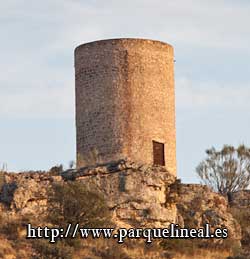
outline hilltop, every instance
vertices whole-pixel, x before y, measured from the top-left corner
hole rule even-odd
[[[180,227],[201,228],[205,223],[209,223],[212,229],[227,227],[229,234],[229,238],[224,240],[207,240],[203,241],[177,240],[160,242],[156,241],[151,245],[147,245],[141,240],[128,240],[125,245],[119,245],[113,240],[84,240],[79,243],[76,250],[68,251],[70,257],[65,257],[68,247],[55,246],[57,255],[48,258],[129,258],[133,259],[140,258],[192,258],[195,254],[195,258],[226,258],[241,253],[242,258],[248,258],[246,249],[250,241],[249,217],[250,213],[249,192],[239,192],[234,195],[234,204],[229,205],[225,197],[211,191],[208,187],[196,184],[183,184],[172,175],[168,173],[165,167],[140,164],[124,160],[118,160],[110,163],[59,172],[54,168],[47,172],[4,173],[1,178],[0,211],[1,218],[0,235],[0,258],[28,258],[40,258],[37,253],[41,240],[33,241],[25,238],[26,232],[25,224],[30,223],[37,225],[50,224],[48,217],[53,186],[61,186],[67,190],[67,186],[73,183],[77,183],[78,188],[86,190],[86,198],[81,198],[81,191],[67,193],[68,201],[74,204],[75,200],[84,207],[79,206],[83,213],[89,210],[93,218],[102,215],[103,211],[107,209],[107,224],[111,224],[117,228],[167,228],[170,223],[177,223]],[[93,211],[94,205],[87,204],[99,204],[99,208]],[[48,244],[41,243],[44,247],[49,251]],[[65,251],[63,257],[59,257],[61,251]],[[92,196],[95,200],[91,203]]]

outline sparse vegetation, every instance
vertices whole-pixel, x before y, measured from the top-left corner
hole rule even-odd
[[[226,257],[223,254],[223,250],[226,253],[233,255],[239,253],[240,249],[240,245],[238,242],[228,239],[227,241],[227,239],[222,242],[214,242],[214,240],[210,240],[190,239],[166,239],[161,242],[161,245],[164,250],[168,252],[169,256],[169,258],[177,253],[183,255],[195,257],[200,254],[204,254],[207,252],[208,254],[212,252],[220,251],[222,256],[217,258],[221,258],[221,259]],[[208,257],[211,258],[213,257]]]
[[[57,176],[55,175],[60,175],[63,171],[63,165],[61,164],[59,165],[54,166],[49,170],[49,174],[52,175]]]
[[[1,221],[0,226],[1,224],[0,233],[3,235],[9,240],[14,240],[18,239],[18,229],[19,229],[21,225],[19,220],[11,220],[4,218],[2,218]]]
[[[161,241],[155,239],[152,245],[147,245],[141,240],[131,240],[127,239],[124,245],[118,245],[114,239],[95,239],[89,238],[84,240],[79,237],[73,239],[69,238],[56,240],[56,243],[52,244],[46,239],[25,240],[25,224],[30,223],[34,226],[43,226],[47,225],[51,227],[64,227],[69,223],[73,224],[78,223],[83,227],[112,227],[112,222],[110,222],[110,214],[103,196],[97,191],[95,187],[92,189],[80,181],[58,181],[57,180],[48,184],[48,200],[46,200],[48,209],[48,213],[47,217],[35,217],[33,213],[29,216],[9,217],[9,213],[0,214],[0,259],[9,253],[16,256],[11,258],[21,259],[26,258],[33,259],[44,258],[53,259],[81,259],[85,258],[106,259],[134,259],[143,258],[147,259],[164,258],[208,258],[225,259],[229,254],[233,258],[247,258],[242,257],[243,253],[238,243],[229,238],[223,241],[194,239],[190,240],[186,239],[168,239]],[[178,203],[178,209],[184,220],[183,223],[186,227],[197,227],[197,223],[194,214],[201,211],[206,201],[203,196],[196,196],[189,202],[190,206],[183,206],[178,195],[185,193],[185,189],[178,179],[176,182],[169,186],[170,191],[166,192],[167,203],[171,204]],[[241,225],[243,232],[243,244],[248,245],[250,238],[245,230],[249,229],[250,213],[244,210],[232,209],[232,213]],[[221,195],[215,194],[214,201],[215,206],[227,206],[225,199]],[[143,212],[146,216],[148,212],[146,208]],[[210,217],[215,218],[213,212]]]
[[[74,252],[74,248],[69,246],[67,243],[63,242],[60,241],[54,244],[50,244],[47,240],[35,240],[33,243],[33,248],[36,250],[37,254],[38,255],[34,255],[32,259],[72,259],[73,254]]]
[[[81,182],[77,181],[71,181],[61,184],[54,184],[52,189],[49,194],[48,203],[49,221],[54,225],[61,226],[65,225],[69,223],[78,223],[82,226],[93,227],[98,227],[107,226],[109,222],[110,215],[104,199],[98,192],[95,188],[94,191],[92,191],[86,188]]]
[[[172,204],[178,202],[179,198],[179,195],[181,191],[181,181],[180,179],[176,179],[176,181],[170,185],[169,186],[169,191],[166,196],[166,203]]]
[[[0,170],[0,193],[1,193],[3,185],[5,184],[5,174],[7,170],[7,164],[4,163],[2,166],[2,168]]]
[[[243,145],[241,145],[237,148],[233,147],[234,146],[225,145],[222,149],[218,151],[214,148],[206,150],[207,158],[199,164],[196,170],[199,177],[201,178],[202,182],[211,187],[215,191],[220,193],[223,195],[228,195],[230,200],[230,194],[236,191],[247,189],[250,185],[250,149]]]
[[[49,194],[48,201],[48,216],[47,218],[48,222],[54,226],[66,227],[68,223],[74,224],[79,223],[81,227],[101,227],[110,225],[109,216],[109,211],[104,200],[101,195],[96,192],[91,191],[85,188],[81,182],[73,181],[60,184],[54,184]],[[81,247],[80,238],[69,239],[58,240],[55,244],[51,244],[46,240],[37,240],[33,243],[33,247],[40,256],[35,258],[67,259],[71,258],[75,250]]]
[[[1,169],[0,171],[0,194],[2,189],[2,188],[5,182],[5,176],[3,171]]]
[[[96,255],[94,256],[98,256],[98,258],[105,259],[130,259],[130,257],[123,251],[121,246],[117,244],[113,244],[112,247],[109,243],[109,246],[103,246],[102,249],[93,249],[94,251],[92,252]],[[105,242],[102,243],[105,244]]]
[[[0,215],[0,234],[4,236],[9,240],[16,240],[19,238],[22,227],[23,229],[27,223],[32,221],[29,218],[24,216],[20,217],[14,217],[6,215]]]

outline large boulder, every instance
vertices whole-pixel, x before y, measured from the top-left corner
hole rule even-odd
[[[113,213],[113,220],[117,223],[119,227],[168,227],[170,223],[174,223],[176,218],[176,205],[173,203],[168,203],[168,195],[170,195],[170,185],[175,181],[175,177],[168,173],[165,167],[140,165],[132,162],[125,161],[121,161],[114,165],[107,165],[89,170],[87,170],[79,176],[76,179],[81,181],[91,189],[95,189],[104,195],[107,202],[107,204]]]

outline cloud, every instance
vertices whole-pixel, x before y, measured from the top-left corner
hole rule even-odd
[[[249,92],[250,85],[219,84],[215,82],[208,82],[210,83],[193,81],[187,78],[180,78],[176,80],[176,99],[177,109],[180,108],[180,109],[191,108],[199,110],[208,108],[213,109],[235,109],[233,110],[249,109],[250,107],[249,98],[250,100],[250,90]]]
[[[115,0],[99,1],[62,0],[34,2],[12,0],[1,2],[1,11],[0,26],[2,38],[0,53],[1,59],[0,68],[2,72],[0,76],[0,116],[60,116],[73,116],[74,108],[74,84],[73,51],[75,47],[81,43],[105,38],[122,37],[136,37],[151,38],[169,42],[175,46],[177,55],[182,55],[184,48],[190,60],[194,56],[197,48],[201,49],[208,53],[215,49],[224,49],[221,59],[237,51],[249,53],[250,30],[248,25],[250,21],[249,15],[250,5],[239,1],[230,1],[214,0],[208,1],[188,0],[184,1],[180,0],[171,1],[157,0],[153,1],[145,0],[135,0],[119,1]],[[232,85],[226,90],[218,85],[214,84],[212,80],[207,81],[204,87],[204,82],[197,82],[194,78],[184,79],[186,75],[182,74],[177,81],[177,105],[195,105],[204,106],[214,104],[219,105],[229,103],[235,95],[237,100],[237,105],[242,106],[247,96],[246,89],[248,82],[240,88],[236,85]],[[180,68],[187,68],[180,60]],[[229,83],[225,76],[225,84]]]
[[[72,84],[67,85],[65,84],[58,87],[51,87],[35,88],[27,92],[23,92],[13,93],[9,92],[4,94],[4,98],[1,99],[0,106],[0,116],[3,117],[21,118],[23,117],[44,118],[59,117],[70,118],[74,117],[74,103],[73,88]]]

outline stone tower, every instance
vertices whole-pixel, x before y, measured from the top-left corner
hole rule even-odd
[[[77,167],[103,163],[125,158],[141,163],[165,165],[169,172],[174,175],[176,174],[176,148],[175,115],[174,70],[173,46],[159,41],[140,39],[111,39],[92,42],[78,46],[75,50],[75,73],[76,95],[76,118],[77,140]]]

